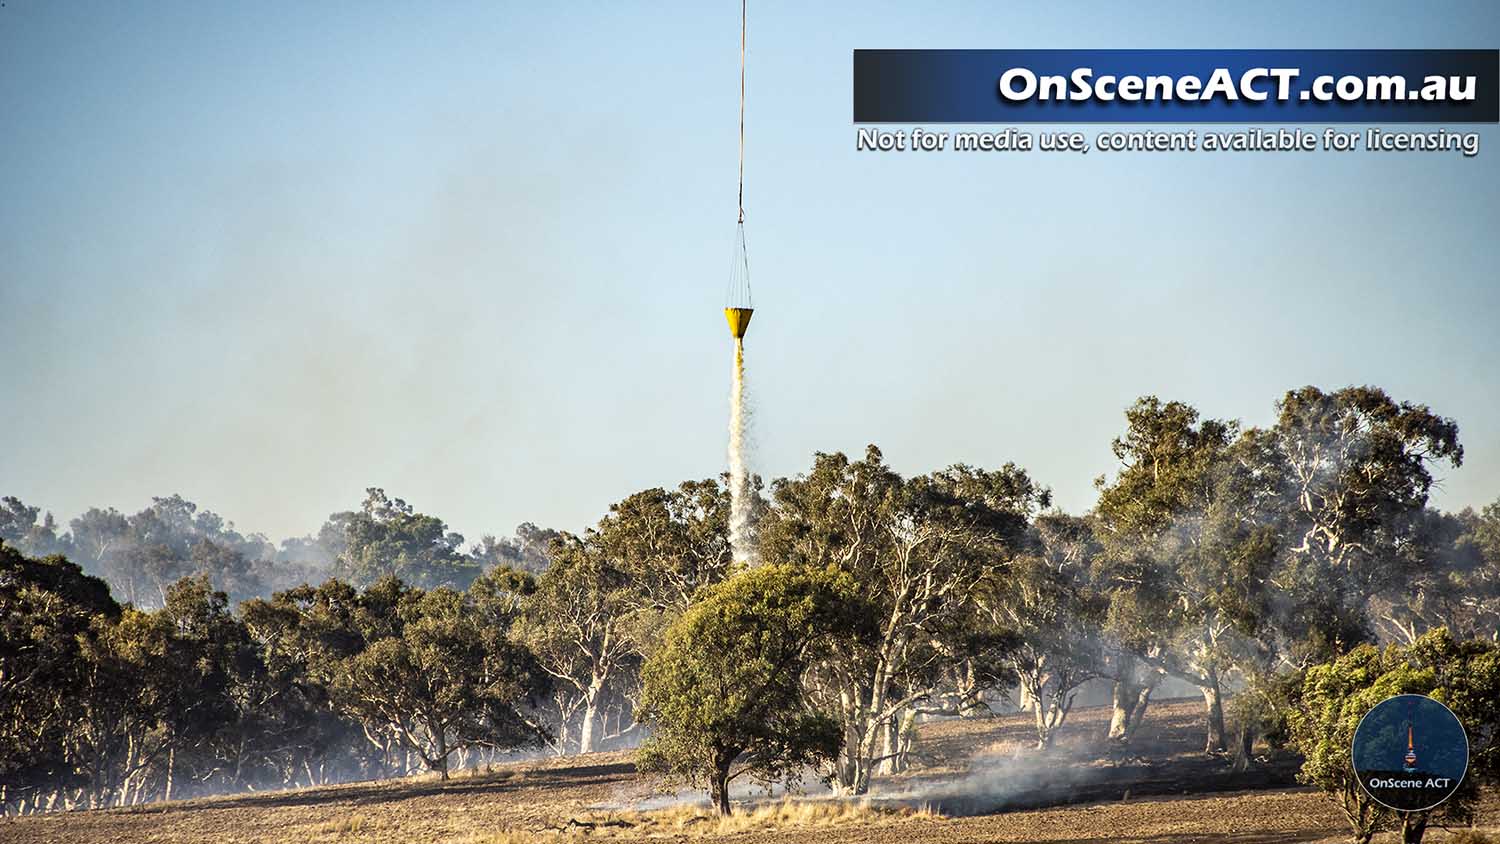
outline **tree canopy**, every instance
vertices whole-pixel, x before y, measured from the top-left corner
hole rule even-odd
[[[841,742],[839,723],[812,708],[804,693],[803,675],[834,639],[860,624],[860,598],[849,576],[826,570],[770,565],[744,572],[710,589],[667,632],[664,644],[645,662],[639,717],[654,728],[639,756],[640,767],[666,775],[668,780],[706,788],[720,814],[731,813],[729,785],[743,775],[767,784],[797,780],[805,768],[833,760]]]

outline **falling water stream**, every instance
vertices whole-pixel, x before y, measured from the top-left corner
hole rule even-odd
[[[735,342],[732,386],[730,404],[728,460],[731,503],[729,534],[732,556],[738,564],[754,565],[756,556],[750,530],[752,509],[749,485],[746,427],[747,415],[745,404],[743,339],[736,337]]]

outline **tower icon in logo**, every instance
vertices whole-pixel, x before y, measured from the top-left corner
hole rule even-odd
[[[1403,770],[1408,773],[1415,772],[1417,764],[1417,756],[1414,750],[1414,726],[1408,723],[1408,749],[1404,757],[1404,761]]]

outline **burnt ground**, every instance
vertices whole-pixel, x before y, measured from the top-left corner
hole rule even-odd
[[[1034,730],[1029,721],[1021,716],[941,722],[925,726],[915,754],[919,763],[910,774],[891,778],[880,785],[877,793],[919,798],[948,815],[965,815],[1120,799],[1294,787],[1300,759],[1291,754],[1263,751],[1253,763],[1238,772],[1224,757],[1205,755],[1200,704],[1190,699],[1156,703],[1125,753],[1109,751],[1099,740],[1107,728],[1109,711],[1105,706],[1076,711],[1050,751],[1033,750]]]
[[[1325,797],[1294,784],[1295,758],[1267,757],[1237,774],[1225,760],[1203,755],[1199,702],[1188,700],[1154,703],[1128,757],[1101,758],[1099,741],[1109,713],[1103,708],[1077,710],[1048,754],[1030,750],[1029,723],[1022,715],[927,724],[920,731],[912,771],[879,780],[870,803],[879,808],[935,807],[943,816],[892,813],[816,826],[751,826],[720,834],[707,822],[655,838],[732,841],[747,844],[885,844],[997,842],[1172,844],[1217,841],[1245,844],[1348,841],[1341,814]],[[636,773],[628,751],[500,766],[489,772],[466,772],[445,783],[430,779],[387,781],[174,802],[126,809],[65,813],[0,820],[0,842],[7,844],[135,844],[244,844],[353,842],[483,844],[643,837],[621,830],[553,832],[575,818],[600,820],[608,810],[657,803],[651,783]],[[1480,817],[1483,823],[1500,824],[1500,799],[1489,797]],[[1441,842],[1448,836],[1438,829],[1426,840]]]

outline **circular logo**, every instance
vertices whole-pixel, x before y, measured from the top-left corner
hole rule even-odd
[[[1421,811],[1433,808],[1451,796],[1458,788],[1467,770],[1469,753],[1467,736],[1457,717],[1442,703],[1422,695],[1407,694],[1392,697],[1380,702],[1363,717],[1356,729],[1352,743],[1352,763],[1360,786],[1376,801],[1389,808],[1401,811]]]

